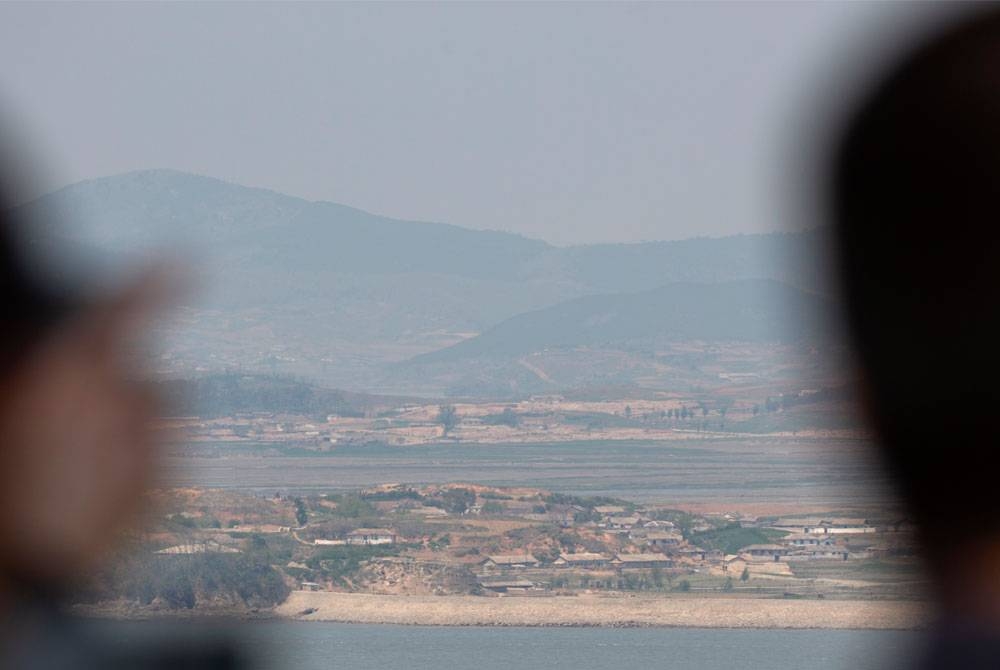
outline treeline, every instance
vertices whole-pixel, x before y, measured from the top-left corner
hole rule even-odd
[[[273,568],[266,553],[248,551],[234,554],[204,553],[182,555],[136,554],[108,562],[79,595],[80,602],[103,602],[121,600],[144,606],[156,604],[174,609],[190,609],[203,606],[211,607],[266,608],[282,602],[291,591],[281,575]]]
[[[592,509],[599,506],[620,506],[625,508],[629,511],[634,510],[636,503],[611,497],[601,496],[582,496],[553,492],[543,496],[543,501],[550,504],[563,505],[575,505],[589,509]]]
[[[364,403],[340,391],[319,387],[282,376],[250,375],[235,373],[225,373],[190,379],[167,380],[158,382],[157,389],[173,414],[215,417],[261,412],[299,414],[321,418],[333,414],[340,416],[364,416]]]

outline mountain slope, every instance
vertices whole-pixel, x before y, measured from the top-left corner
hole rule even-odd
[[[676,281],[711,282],[767,277],[795,284],[812,283],[799,264],[787,262],[815,241],[816,233],[768,234],[629,244],[606,244],[559,248],[514,234],[469,229],[447,224],[391,219],[333,203],[308,201],[269,191],[170,170],[148,170],[80,182],[44,196],[18,209],[32,222],[44,222],[44,230],[113,254],[145,251],[160,245],[187,247],[207,261],[257,263],[270,270],[337,271],[358,274],[433,274],[521,283],[542,282],[563,284],[582,294],[642,290]]]
[[[791,342],[814,339],[821,334],[821,318],[827,307],[825,299],[770,280],[750,280],[716,284],[675,283],[657,289],[635,293],[588,296],[510,318],[479,335],[442,350],[417,357],[414,361],[420,363],[453,361],[465,358],[519,356],[552,348],[593,347],[620,347],[640,340],[689,341]]]
[[[336,266],[351,272],[375,273],[432,272],[465,276],[498,275],[509,276],[510,267],[550,247],[546,243],[511,234],[491,231],[475,231],[448,224],[395,220],[334,203],[309,201],[258,188],[244,187],[215,179],[168,170],[149,170],[79,182],[44,196],[19,208],[19,214],[67,237],[115,253],[143,251],[155,245],[195,245],[208,254],[254,261],[294,262],[312,267]]]
[[[364,416],[366,412],[396,406],[413,399],[354,393],[320,387],[292,379],[274,376],[222,373],[188,379],[171,379],[158,381],[154,386],[158,395],[174,415],[195,415],[203,417],[220,417],[261,412],[301,414],[323,419],[332,414],[351,417]]]
[[[34,245],[50,251],[38,264],[55,268],[77,286],[93,280],[94,268],[121,267],[164,247],[189,260],[201,291],[190,301],[186,324],[176,330],[172,373],[237,368],[291,374],[359,390],[380,377],[383,366],[446,347],[521,314],[593,295],[647,291],[676,282],[705,283],[770,279],[809,289],[817,287],[817,269],[809,253],[821,237],[819,233],[771,234],[654,243],[558,247],[510,233],[473,230],[447,224],[396,220],[337,204],[316,202],[169,170],[150,170],[79,182],[20,207],[18,213],[31,224],[31,236],[57,242]],[[80,263],[64,249],[66,242],[85,252]],[[592,329],[594,338],[618,336],[606,329]]]

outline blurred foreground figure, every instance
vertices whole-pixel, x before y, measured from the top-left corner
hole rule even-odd
[[[162,283],[149,278],[116,295],[90,304],[71,304],[29,274],[16,245],[8,208],[0,206],[0,302],[3,318],[0,328],[0,667],[61,668],[175,667],[220,668],[236,667],[232,654],[224,647],[207,648],[181,640],[143,648],[97,640],[54,609],[60,595],[76,579],[86,575],[113,546],[116,535],[137,515],[142,492],[152,481],[154,452],[149,424],[157,408],[145,385],[135,381],[134,349],[161,296]]]
[[[943,617],[934,637],[927,667],[972,668],[1000,667],[1000,451],[997,438],[997,411],[1000,406],[1000,71],[1000,12],[980,12],[915,50],[883,78],[851,118],[834,161],[832,200],[838,235],[840,266],[850,326],[862,367],[864,395],[872,422],[906,499],[920,526]]]

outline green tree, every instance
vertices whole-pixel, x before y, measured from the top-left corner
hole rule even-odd
[[[299,527],[305,526],[308,520],[308,514],[304,503],[302,499],[298,497],[293,500],[295,508],[295,515],[296,521]]]
[[[476,495],[474,491],[463,488],[446,489],[442,494],[445,509],[454,514],[463,514],[476,502]]]
[[[440,405],[437,420],[443,427],[445,436],[458,424],[458,417],[456,408],[452,405]]]
[[[520,423],[520,418],[511,407],[506,407],[500,415],[498,422],[502,425],[508,426],[515,429]]]

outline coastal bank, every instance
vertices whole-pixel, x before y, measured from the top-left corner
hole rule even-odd
[[[909,630],[924,627],[930,618],[926,604],[914,601],[824,600],[769,599],[752,598],[610,597],[593,595],[541,597],[407,596],[305,591],[295,591],[275,610],[279,616],[294,620],[348,623],[457,626],[673,627],[771,629],[836,629]]]

